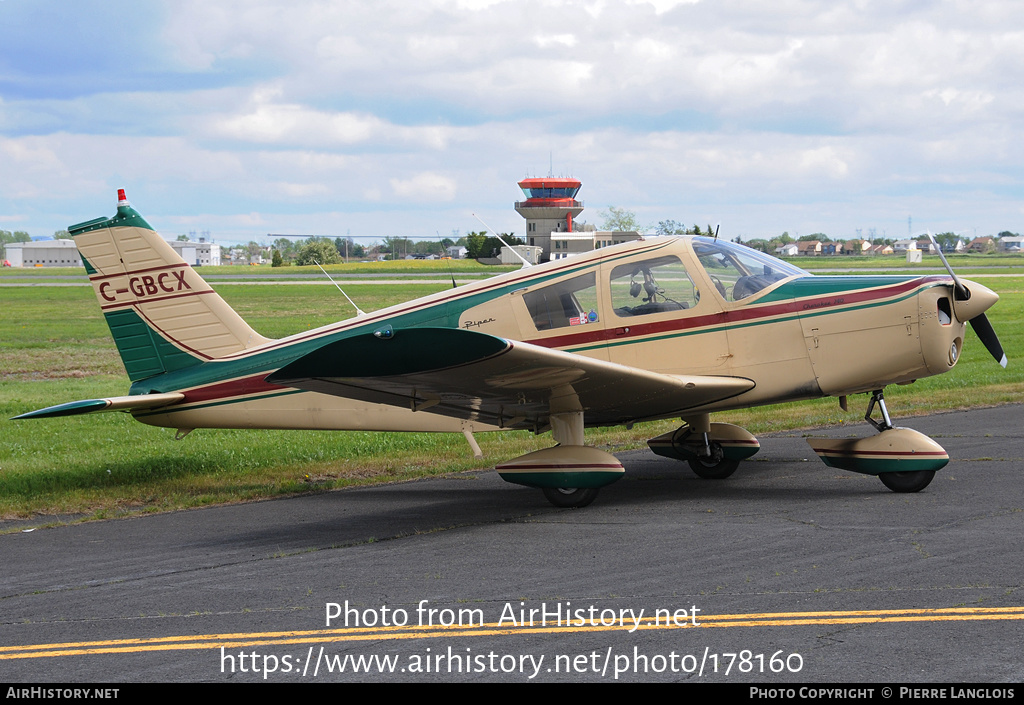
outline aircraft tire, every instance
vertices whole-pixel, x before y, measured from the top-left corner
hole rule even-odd
[[[880,473],[878,476],[884,485],[891,490],[898,493],[912,493],[920,491],[929,485],[935,475],[935,471],[929,470],[919,470],[921,471],[895,472]]]
[[[687,461],[694,473],[703,479],[725,479],[732,475],[738,467],[740,460],[729,460],[724,458],[721,446],[715,441],[711,446],[712,454],[710,458],[695,458]]]
[[[556,507],[563,508],[582,508],[592,503],[598,494],[598,488],[542,488],[544,495],[550,503]]]

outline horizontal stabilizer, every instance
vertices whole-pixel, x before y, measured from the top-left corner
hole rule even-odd
[[[316,392],[494,424],[504,428],[542,429],[552,415],[582,410],[588,426],[620,424],[642,419],[662,418],[742,394],[755,386],[751,380],[736,377],[667,375],[462,329],[438,328],[409,328],[356,336],[333,342],[301,357],[266,378],[268,382]]]
[[[103,411],[117,411],[149,409],[160,407],[182,400],[185,394],[180,393],[163,393],[115,397],[102,399],[81,400],[62,404],[30,412],[14,417],[14,419],[43,418],[49,418],[84,414]]]

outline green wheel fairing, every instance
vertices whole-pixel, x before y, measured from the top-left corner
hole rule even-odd
[[[499,476],[507,482],[538,488],[566,489],[579,488],[598,488],[612,483],[621,478],[625,471],[620,462],[610,453],[588,446],[563,445],[536,451],[507,461],[496,466]]]
[[[886,473],[923,472],[939,470],[949,462],[948,454],[938,443],[924,434],[909,428],[892,427],[870,437],[850,439],[812,438],[806,439],[811,448],[828,466],[869,475],[880,475]]]
[[[945,467],[949,461],[948,457],[942,458],[936,457],[906,458],[882,458],[847,456],[836,456],[820,455],[821,459],[827,466],[868,475],[880,475],[885,473],[902,472],[935,471]]]
[[[499,476],[507,482],[534,488],[600,488],[613,483],[623,477],[623,472],[549,472],[545,471],[531,472],[498,472]]]
[[[751,457],[761,449],[756,438],[743,428],[730,424],[714,422],[710,424],[710,439],[720,447],[723,459],[732,462],[739,462]],[[677,429],[648,440],[648,445],[654,453],[660,456],[685,461],[699,461],[698,448],[703,445],[703,437],[692,433],[689,427],[685,425]]]
[[[717,441],[721,447],[724,459],[731,461],[743,461],[755,455],[760,449],[760,445],[738,444],[730,444],[726,441]],[[666,443],[655,443],[655,438],[647,442],[651,449],[656,455],[686,461],[700,458],[695,452],[690,452],[681,447],[674,447],[670,441]]]

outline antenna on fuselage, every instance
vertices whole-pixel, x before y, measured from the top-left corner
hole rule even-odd
[[[714,240],[714,241],[718,242],[717,241],[720,225],[720,223],[721,222],[717,223],[715,227]]]
[[[318,261],[314,260],[314,263],[318,266],[328,279],[332,282],[355,309],[358,317],[368,315],[359,308],[338,284],[320,264]]]
[[[451,276],[452,284],[453,288],[457,288],[457,286],[454,278],[454,274],[451,265],[451,259],[450,255],[447,257],[449,272]],[[440,244],[442,240],[439,231],[435,230]]]
[[[527,260],[517,251],[504,241],[498,232],[489,226],[478,216],[474,213],[470,214],[484,225],[485,229],[493,232],[495,237],[518,258],[523,262],[523,268],[527,268],[532,266],[530,262]]]

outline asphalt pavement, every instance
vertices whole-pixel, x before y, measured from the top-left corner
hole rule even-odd
[[[867,426],[764,436],[761,452],[725,481],[698,480],[684,464],[641,451],[620,454],[627,474],[584,510],[558,510],[547,504],[540,492],[503,483],[494,471],[231,506],[0,534],[0,680],[12,682],[140,682],[671,681],[698,683],[1019,683],[1024,680],[1022,579],[1024,407],[1013,405],[899,421],[936,438],[953,458],[926,490],[916,494],[893,494],[876,479],[826,467],[813,454],[803,436],[868,434]]]

